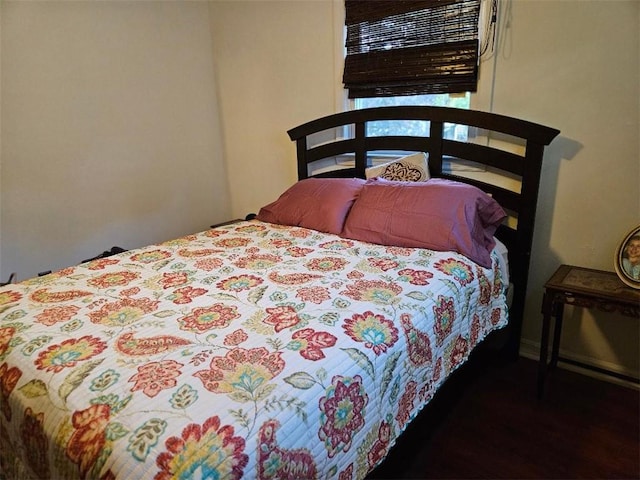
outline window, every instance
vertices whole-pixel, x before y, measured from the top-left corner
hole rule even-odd
[[[480,10],[480,0],[431,0],[395,2],[382,1],[368,2],[345,0],[346,52],[343,80],[354,109],[392,105],[424,105],[469,108],[471,92],[477,90],[479,48],[478,29]],[[369,123],[367,127],[369,135],[425,135],[428,131],[428,122],[400,123],[391,121]],[[468,135],[466,127],[445,124],[445,137],[465,141]]]
[[[469,92],[477,89],[479,51],[478,28],[480,9],[480,0],[367,1],[345,0],[346,54],[343,79],[349,98],[358,98]]]
[[[441,94],[385,97],[363,98],[358,98],[353,101],[353,106],[357,109],[375,107],[401,105],[413,105],[442,106],[468,109],[470,105],[470,93],[466,92],[462,94]],[[399,134],[413,136],[425,136],[429,134],[429,122],[420,121],[399,123],[394,121],[382,121],[378,122],[368,122],[367,127],[367,134],[371,136],[397,135]],[[467,126],[444,124],[444,137],[466,142],[468,136]]]

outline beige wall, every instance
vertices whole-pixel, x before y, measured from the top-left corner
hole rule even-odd
[[[341,0],[213,1],[208,4],[198,2],[2,3],[1,230],[0,258],[3,278],[13,269],[27,276],[39,270],[63,266],[115,244],[132,247],[203,228],[208,222],[246,215],[272,200],[296,179],[294,148],[285,131],[299,123],[334,112],[341,98],[339,52]],[[561,262],[612,270],[613,252],[625,233],[640,222],[640,122],[639,61],[640,1],[514,0],[501,2],[503,20],[493,80],[486,70],[494,65],[483,63],[481,107],[559,128],[562,132],[548,150],[544,167],[523,337],[523,351],[534,354],[538,346],[542,284]],[[638,320],[577,310],[568,312],[563,343],[567,354],[638,375]]]
[[[227,180],[222,154],[208,8],[205,2],[29,2],[2,2],[2,79],[1,104],[2,145],[1,222],[2,241],[0,252],[2,279],[14,270],[22,280],[47,269],[55,270],[93,256],[114,245],[132,248],[206,229],[211,223],[226,220],[230,215]]]
[[[548,149],[543,175],[523,336],[523,352],[535,356],[539,343],[542,285],[561,262],[611,270],[616,243],[640,220],[640,198],[637,187],[640,179],[639,112],[639,1],[501,0],[502,21],[494,77],[492,60],[482,65],[480,97],[475,99],[476,107],[519,117],[561,129],[561,135]],[[283,131],[300,123],[334,111],[339,96],[334,43],[341,2],[268,1],[264,2],[212,2],[216,66],[234,216],[244,215],[273,199],[295,180],[295,151]],[[577,310],[568,312],[563,343],[565,354],[638,376],[638,320]]]
[[[334,79],[334,26],[332,1],[237,1],[212,1],[211,6],[212,29],[214,40],[214,55],[219,91],[220,114],[223,119],[224,144],[229,176],[232,209],[234,217],[242,217],[274,199],[297,179],[295,154],[286,131],[302,122],[335,112],[336,83]]]
[[[510,11],[505,12],[510,27],[503,32],[495,76],[494,109],[501,113],[523,116],[560,129],[562,134],[548,149],[543,171],[523,336],[524,350],[535,351],[539,345],[541,287],[560,262],[613,271],[613,254],[624,235],[640,222],[640,124],[639,120],[640,106],[640,1],[512,1]],[[637,319],[578,310],[567,312],[563,340],[567,356],[599,362],[603,366],[638,376],[639,364],[638,346],[640,338]]]

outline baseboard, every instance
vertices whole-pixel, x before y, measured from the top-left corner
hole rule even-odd
[[[579,362],[631,377],[637,377],[638,373],[622,366],[616,364],[591,357],[580,355],[560,349],[560,356]],[[631,382],[584,368],[563,362],[559,362],[557,367],[572,371],[605,381],[635,389],[640,391],[640,384]],[[540,355],[540,343],[525,339],[522,339],[520,345],[520,356],[532,360],[539,361]]]

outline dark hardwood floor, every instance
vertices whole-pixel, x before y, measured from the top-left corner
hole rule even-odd
[[[493,479],[640,479],[640,393],[637,389],[624,387],[558,368],[549,375],[543,400],[538,401],[536,394],[537,363],[521,357],[517,362],[503,363],[486,360],[473,362],[470,367],[457,372],[402,436],[386,460],[367,478],[374,479],[470,479],[474,478]]]

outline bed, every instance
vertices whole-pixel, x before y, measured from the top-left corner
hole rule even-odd
[[[432,107],[389,107],[336,114],[309,122],[287,132],[296,145],[299,181],[250,220],[232,223],[176,239],[98,259],[0,289],[0,474],[10,478],[319,478],[362,479],[380,463],[401,434],[448,378],[486,337],[508,329],[505,351],[517,354],[544,146],[560,132],[554,129],[497,114]],[[406,137],[369,135],[371,125],[382,120],[428,122],[428,133]],[[438,234],[453,249],[425,248],[420,242],[438,228],[422,229],[411,215],[425,212],[457,235]],[[407,157],[425,159],[430,180],[414,182],[397,178]],[[521,179],[518,191],[485,182],[497,172]],[[446,138],[453,125],[466,128],[464,140]],[[517,136],[515,153],[496,147]],[[371,174],[381,167],[395,178]],[[457,220],[438,216],[441,211],[450,211]],[[449,167],[458,160],[465,160],[462,168]],[[464,235],[473,229],[472,242]]]

